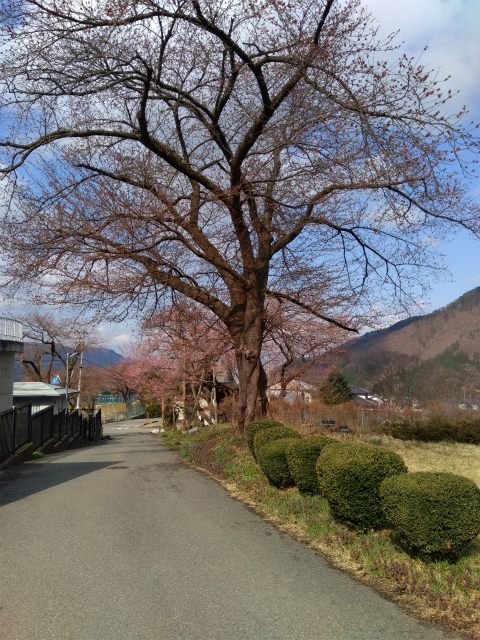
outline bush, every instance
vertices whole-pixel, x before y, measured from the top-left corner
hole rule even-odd
[[[316,468],[316,464],[319,456],[322,450],[327,444],[331,444],[336,442],[335,440],[326,436],[318,436],[298,439],[292,444],[287,453],[287,459],[291,475],[296,485],[301,493],[319,494],[319,489],[318,478]]]
[[[416,419],[412,419],[387,424],[382,427],[383,432],[396,438],[404,440],[416,440],[424,442],[436,442],[445,441],[472,444],[480,444],[480,420],[462,420],[454,421],[447,416],[441,415],[434,415],[424,420]]]
[[[257,451],[257,457],[261,468],[272,485],[281,488],[292,486],[295,484],[290,471],[287,459],[288,451],[292,445],[299,438],[284,438],[278,440],[272,441],[260,447]]]
[[[257,432],[261,430],[276,427],[283,427],[284,424],[275,420],[271,419],[266,419],[248,423],[245,427],[245,435],[249,449],[255,458],[254,447],[254,438]]]
[[[262,430],[257,432],[254,438],[254,442],[253,446],[255,459],[257,459],[258,452],[261,447],[275,440],[287,438],[301,438],[302,436],[295,430],[289,427],[283,426],[278,427],[274,427]]]
[[[475,538],[480,532],[480,490],[474,482],[466,478],[449,473],[416,472],[387,478],[383,481],[380,490],[386,520],[393,529],[402,544],[412,552],[437,558],[451,559],[458,555],[464,546]]]
[[[408,471],[401,457],[393,452],[369,444],[348,442],[340,443],[325,446],[317,460],[317,470],[320,490],[330,504],[332,515],[338,520],[360,530],[384,526],[386,524],[379,493],[381,483],[387,477]]]

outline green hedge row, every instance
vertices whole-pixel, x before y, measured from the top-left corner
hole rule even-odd
[[[445,441],[457,443],[480,444],[480,420],[462,420],[454,422],[447,417],[439,415],[433,415],[424,420],[410,418],[409,420],[396,422],[389,422],[383,425],[382,432],[395,438],[405,440],[416,440],[424,442],[436,442]]]
[[[329,503],[333,516],[338,520],[348,525],[361,530],[385,526],[386,522],[380,498],[380,486],[385,478],[401,473],[406,474],[407,468],[401,457],[395,453],[369,444],[350,442],[338,442],[323,449],[317,461],[317,471],[320,490]]]
[[[265,474],[272,485],[280,488],[284,488],[294,486],[295,482],[292,476],[287,459],[287,453],[292,444],[296,442],[298,438],[284,438],[272,441],[260,447],[257,452],[257,458],[260,465]]]
[[[251,447],[262,469],[272,485],[283,488],[297,486],[302,493],[322,493],[329,503],[332,514],[336,519],[358,530],[390,526],[399,543],[412,553],[437,559],[454,559],[462,549],[480,533],[480,489],[471,480],[448,473],[408,473],[404,462],[396,453],[372,445],[358,442],[344,442],[325,437],[302,438],[298,432],[274,421],[260,421],[246,426],[252,435]]]
[[[290,472],[295,483],[301,493],[319,494],[320,491],[316,467],[317,460],[324,447],[329,444],[333,444],[338,441],[326,436],[318,436],[299,439],[294,441],[289,448],[287,452],[287,458]]]
[[[278,426],[260,430],[255,434],[253,447],[255,460],[258,460],[258,454],[260,449],[265,445],[276,440],[287,438],[301,438],[301,435],[295,430],[289,427],[283,426]]]
[[[412,552],[435,558],[455,558],[462,548],[480,533],[480,491],[476,484],[467,478],[448,473],[416,472],[388,478],[381,484],[380,493],[387,524],[392,528],[402,544]]]
[[[256,459],[254,448],[254,439],[256,434],[260,431],[264,429],[268,429],[274,427],[278,427],[285,426],[284,424],[275,420],[269,419],[265,419],[248,423],[245,427],[245,435],[248,446],[254,458]]]

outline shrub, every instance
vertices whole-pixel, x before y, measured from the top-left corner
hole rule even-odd
[[[276,440],[287,438],[301,438],[301,435],[295,430],[289,427],[283,426],[278,427],[274,427],[262,430],[257,432],[254,438],[254,442],[253,446],[255,459],[257,459],[257,455],[260,448],[264,445]]]
[[[462,548],[480,533],[480,490],[474,482],[466,478],[449,473],[417,472],[387,478],[382,483],[380,493],[387,522],[393,528],[401,543],[412,552],[437,558],[451,559],[458,555]]]
[[[445,441],[472,444],[480,444],[480,420],[462,420],[454,421],[447,416],[441,415],[433,415],[424,420],[411,418],[405,421],[394,422],[383,426],[382,431],[387,434],[399,439],[406,440],[416,440],[424,442],[436,442]]]
[[[285,438],[272,441],[260,447],[257,451],[257,457],[261,468],[272,485],[280,488],[285,487],[294,486],[294,481],[290,472],[289,465],[287,459],[288,451],[292,444],[296,442],[299,438]]]
[[[385,520],[379,493],[381,483],[385,478],[401,473],[406,473],[407,469],[401,457],[393,452],[369,444],[349,442],[326,445],[317,460],[317,470],[320,490],[329,503],[333,516],[338,520],[360,530],[384,526]]]
[[[326,436],[319,436],[317,437],[312,437],[297,439],[288,450],[287,455],[287,459],[291,475],[296,485],[301,493],[319,494],[319,489],[318,478],[316,468],[316,464],[323,447],[336,442],[335,440]]]
[[[275,427],[279,427],[284,426],[284,424],[275,420],[271,419],[266,419],[248,423],[245,427],[245,435],[249,449],[255,458],[254,447],[254,438],[257,432],[261,430]]]

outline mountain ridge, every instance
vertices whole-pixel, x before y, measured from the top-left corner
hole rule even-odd
[[[84,355],[84,365],[93,365],[102,368],[106,368],[123,360],[123,356],[112,349],[104,347],[100,347],[98,348],[85,350]],[[14,376],[14,381],[22,381],[26,376],[18,358],[15,359]],[[52,370],[55,371],[63,370],[63,366],[58,358],[55,358],[53,363]],[[32,343],[25,343],[25,350],[32,347],[38,346],[38,344]],[[44,363],[48,359],[48,355],[44,357]]]
[[[411,356],[417,356],[423,361],[429,360],[446,353],[456,354],[462,352],[466,354],[470,360],[476,361],[480,359],[480,287],[476,287],[445,306],[423,316],[415,316],[400,321],[385,329],[370,332],[361,337],[350,346],[346,346],[351,358],[355,361],[360,355],[365,357],[367,351],[373,349],[401,353]]]

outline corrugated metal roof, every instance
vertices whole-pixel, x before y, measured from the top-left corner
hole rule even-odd
[[[15,397],[53,397],[53,398],[66,395],[66,389],[58,386],[59,385],[52,385],[41,382],[14,382],[13,395]],[[69,388],[69,397],[78,394],[78,391]]]

